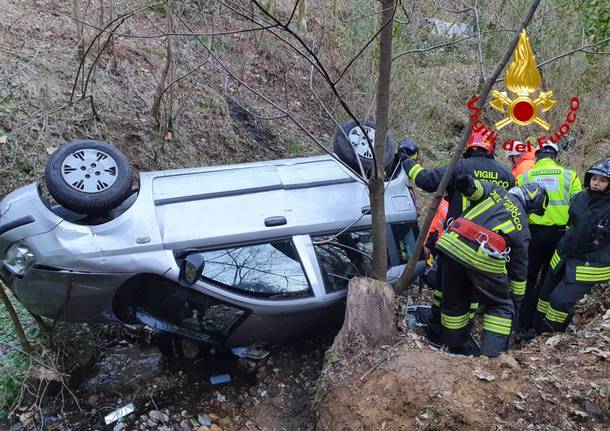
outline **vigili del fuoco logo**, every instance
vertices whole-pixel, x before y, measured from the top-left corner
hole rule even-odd
[[[550,125],[544,117],[544,113],[554,108],[557,102],[553,98],[553,90],[542,91],[542,80],[541,75],[536,65],[536,59],[530,44],[527,31],[523,28],[512,59],[505,76],[505,86],[508,91],[492,90],[493,99],[488,103],[492,107],[506,116],[494,124],[495,129],[485,124],[481,118],[481,111],[476,105],[479,99],[478,95],[468,101],[467,106],[471,112],[470,117],[474,120],[471,127],[473,131],[483,133],[494,145],[499,137],[498,131],[510,124],[522,127],[534,124],[548,132]],[[541,135],[536,141],[540,149],[544,143],[548,141],[557,144],[561,138],[569,133],[572,124],[576,119],[576,115],[580,103],[578,97],[572,97],[569,103],[569,109],[565,117],[565,122],[553,133]],[[514,149],[521,152],[533,151],[529,141],[527,145],[523,144],[516,145]],[[502,148],[508,151],[513,149],[514,140],[507,140],[502,143]]]

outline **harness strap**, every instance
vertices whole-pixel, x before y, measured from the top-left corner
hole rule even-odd
[[[506,241],[501,235],[462,217],[460,217],[450,224],[449,230],[456,233],[462,237],[480,244],[481,248],[490,252],[500,255],[508,251]]]

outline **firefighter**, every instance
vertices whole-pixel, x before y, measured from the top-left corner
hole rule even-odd
[[[514,144],[513,149],[509,151],[506,151],[505,155],[509,160],[512,167],[511,172],[516,179],[518,176],[532,169],[535,164],[535,155],[533,151],[529,151],[529,146],[525,146],[522,142],[515,141]],[[526,149],[523,151],[518,151],[514,148],[518,148],[517,147]]]
[[[530,235],[527,223],[527,215],[532,213],[543,214],[549,201],[544,187],[532,182],[522,187],[513,187],[508,192],[496,185],[475,180],[470,176],[459,176],[455,182],[456,188],[475,203],[460,216],[453,220],[436,246],[441,254],[441,283],[443,295],[441,305],[441,324],[442,328],[441,343],[458,353],[467,346],[471,325],[471,302],[479,302],[485,306],[483,318],[483,337],[479,353],[489,357],[496,357],[507,349],[515,307],[512,291],[524,288],[527,272],[527,254]],[[475,352],[462,350],[463,355]]]
[[[530,230],[532,238],[530,244],[527,283],[525,293],[519,312],[517,329],[520,331],[519,338],[530,338],[526,333],[532,322],[536,311],[536,304],[540,290],[540,286],[544,280],[552,255],[565,231],[568,220],[568,211],[571,200],[574,195],[582,190],[580,180],[575,172],[560,165],[555,161],[559,150],[556,144],[548,143],[536,152],[536,163],[532,169],[517,178],[517,184],[521,186],[525,184],[536,183],[544,185],[549,196],[549,208],[543,216],[529,215]]]
[[[514,184],[514,178],[508,168],[494,159],[495,144],[484,133],[472,131],[467,140],[466,148],[463,158],[458,162],[452,178],[447,186],[446,197],[448,201],[447,219],[456,218],[468,207],[469,202],[455,187],[455,178],[459,175],[470,175],[477,179],[493,183],[505,189],[511,188]],[[411,158],[406,158],[403,162],[403,167],[412,181],[419,187],[425,191],[431,193],[436,191],[445,172],[446,167],[430,168],[424,168]],[[429,338],[433,341],[439,337],[441,328],[440,321],[440,310],[439,306],[443,293],[436,287],[433,292],[433,306],[429,312],[418,313],[418,319],[421,323],[426,324]],[[472,303],[473,315],[479,304]],[[437,262],[440,271],[443,265]],[[437,273],[437,277],[441,278],[442,274]]]
[[[551,260],[551,269],[546,278],[538,301],[534,327],[537,332],[564,331],[572,320],[575,304],[597,284],[608,282],[610,277],[610,158],[593,165],[585,174],[585,190],[577,194],[572,200],[569,211],[569,229],[560,242]]]

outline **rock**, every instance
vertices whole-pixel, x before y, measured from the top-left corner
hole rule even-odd
[[[476,368],[473,372],[474,375],[480,379],[483,380],[490,382],[496,380],[496,377],[492,374],[479,368]]]
[[[150,419],[151,420],[155,422],[161,422],[162,420],[162,413],[156,410],[151,410],[148,415]]]
[[[212,424],[211,418],[206,414],[198,414],[197,419],[197,420],[200,425],[209,426]]]
[[[7,430],[10,431],[21,431],[23,428],[21,424],[22,423],[15,423]]]
[[[189,418],[191,416],[188,412],[187,410],[182,410],[181,412],[181,416],[184,418]]]
[[[146,422],[149,427],[156,427],[158,424],[154,421],[150,419]]]
[[[161,425],[157,430],[160,431],[174,431],[173,428],[170,427],[165,425]]]
[[[516,369],[520,368],[519,364],[513,356],[509,354],[503,354],[499,357],[500,363],[500,367],[503,368]]]
[[[188,420],[185,419],[180,422],[180,431],[192,431],[192,428]]]
[[[163,423],[165,423],[169,422],[170,419],[168,414],[167,413],[163,413],[161,416],[161,419]]]
[[[210,427],[210,431],[223,431],[223,429],[217,425],[216,424],[212,424],[211,429]]]
[[[119,422],[114,426],[113,431],[123,431],[126,427],[126,426],[123,422]]]

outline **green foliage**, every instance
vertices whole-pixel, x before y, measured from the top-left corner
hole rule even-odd
[[[610,37],[610,8],[607,0],[587,0],[582,4],[581,11],[581,15],[585,29],[585,32],[591,42],[602,40]],[[606,42],[599,47],[607,47],[610,43]]]

